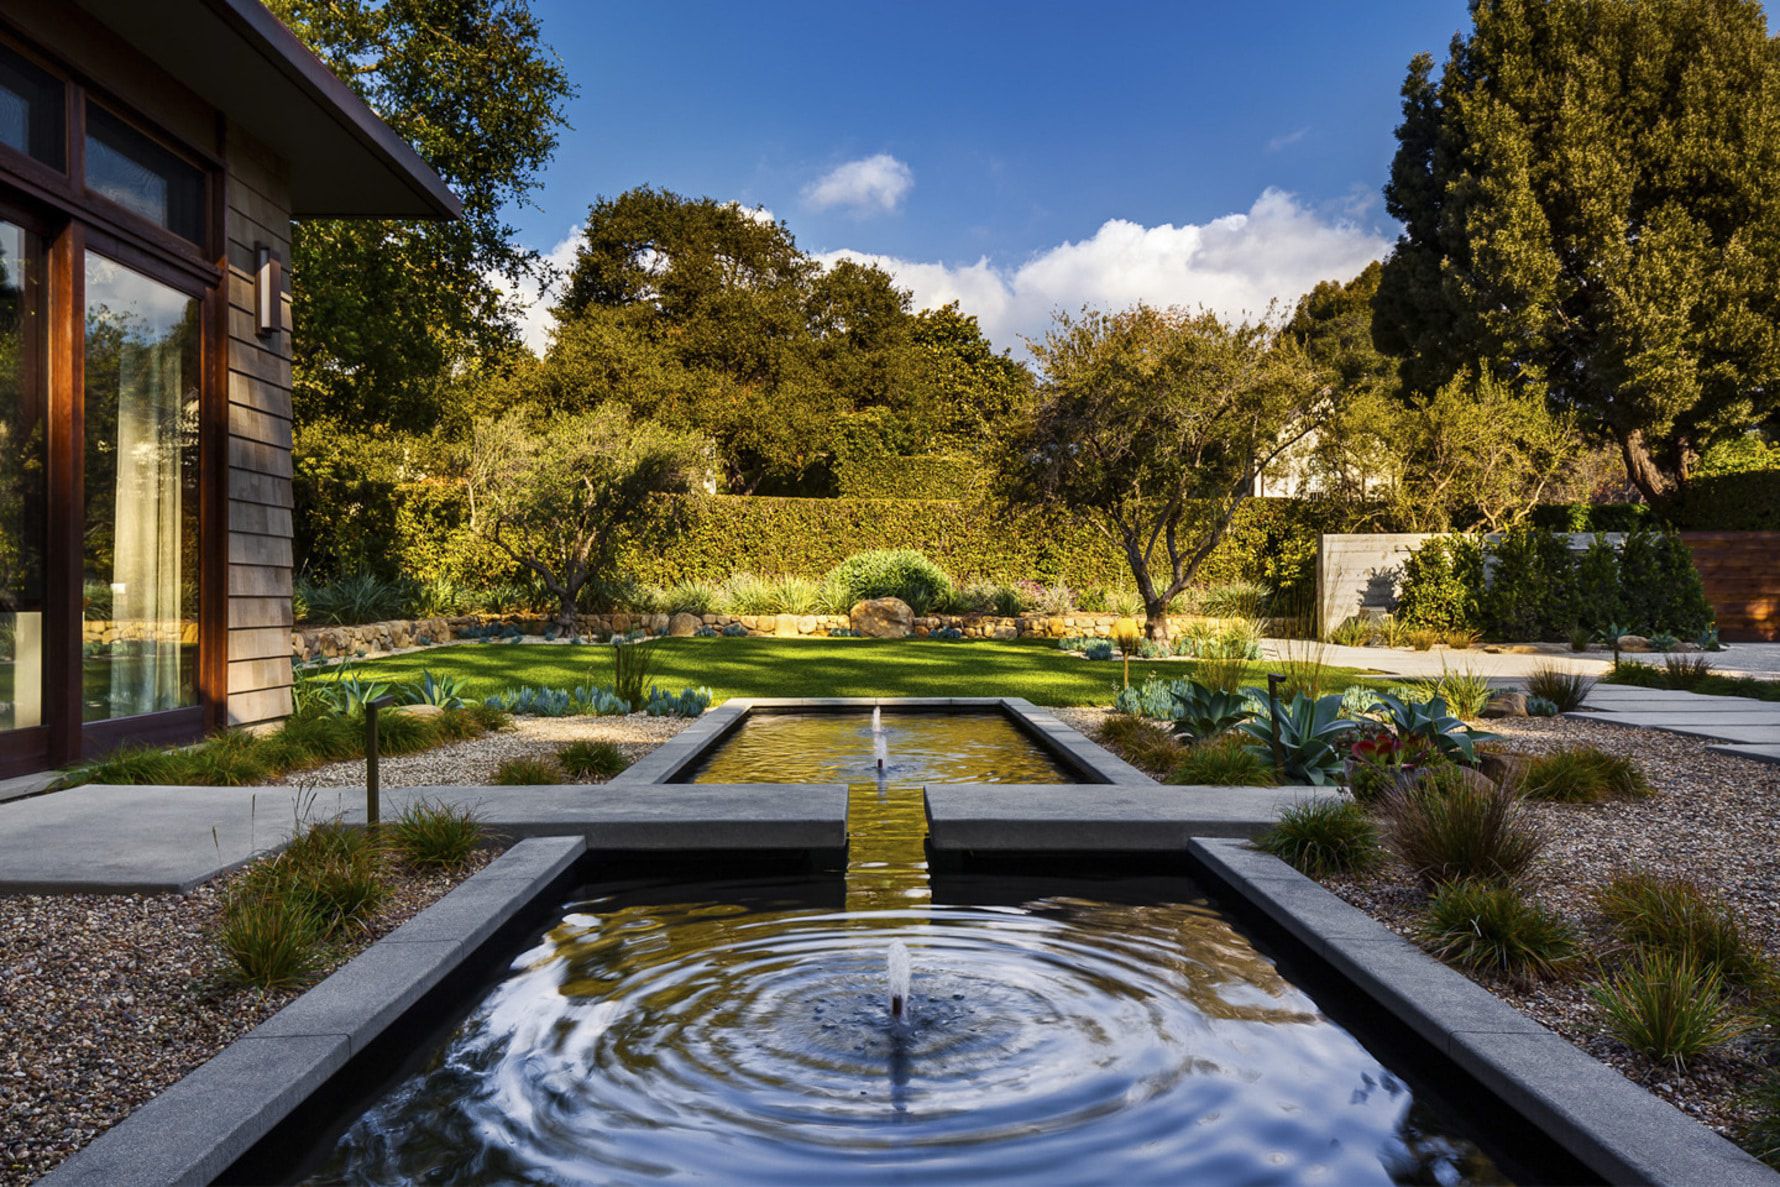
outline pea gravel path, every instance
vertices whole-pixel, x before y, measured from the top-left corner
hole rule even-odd
[[[230,878],[222,878],[185,895],[0,896],[0,1186],[30,1183],[294,999],[295,991],[268,994],[226,986],[219,978],[220,956],[212,938]],[[461,872],[403,875],[394,882],[390,899],[361,933],[332,953],[324,975],[431,903],[493,858],[494,851],[482,851]]]

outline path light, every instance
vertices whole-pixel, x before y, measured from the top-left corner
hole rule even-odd
[[[367,828],[374,830],[380,826],[380,798],[378,712],[395,704],[394,695],[385,695],[365,701],[366,737],[365,747],[366,761],[366,812]]]
[[[1283,780],[1285,773],[1285,765],[1279,730],[1279,700],[1278,693],[1279,685],[1287,679],[1285,675],[1277,673],[1269,673],[1267,677],[1268,685],[1269,717],[1269,731],[1271,747],[1276,771]]]

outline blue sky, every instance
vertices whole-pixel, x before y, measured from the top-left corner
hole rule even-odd
[[[1278,1],[1267,3],[617,3],[537,0],[544,35],[582,90],[534,208],[511,212],[524,242],[546,253],[559,248],[594,198],[646,183],[765,207],[788,223],[801,245],[830,259],[844,252],[884,263],[926,304],[956,297],[1007,347],[1042,327],[1052,308],[1147,299],[1258,313],[1270,297],[1290,300],[1322,275],[1357,271],[1395,236],[1378,197],[1394,142],[1399,86],[1410,55],[1424,49],[1440,54],[1467,17],[1464,0]]]

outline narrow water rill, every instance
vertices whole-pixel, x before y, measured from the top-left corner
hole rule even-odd
[[[1407,1083],[1334,1023],[1185,878],[1062,879],[948,878],[939,899],[926,867],[921,785],[941,781],[1061,781],[1053,759],[1011,725],[939,715],[854,715],[752,720],[722,743],[695,780],[734,784],[741,770],[812,782],[849,774],[851,847],[843,901],[834,877],[592,887],[527,951],[428,1061],[348,1128],[312,1182],[713,1182],[759,1184],[906,1183],[1501,1183],[1507,1180],[1460,1128],[1418,1102]],[[889,778],[876,778],[878,740],[887,748]]]

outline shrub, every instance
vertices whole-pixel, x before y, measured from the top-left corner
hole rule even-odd
[[[829,573],[827,580],[838,589],[844,591],[850,603],[872,598],[897,597],[906,603],[918,614],[925,614],[951,590],[952,584],[946,573],[921,553],[910,549],[895,549],[855,553],[844,560]]]
[[[1483,588],[1483,550],[1478,538],[1463,535],[1435,536],[1404,558],[1398,590],[1397,617],[1410,626],[1438,632],[1478,626],[1481,620],[1479,604]]]
[[[414,753],[432,747],[440,741],[440,733],[430,719],[412,714],[388,711],[377,714],[378,745],[382,754],[392,756]]]
[[[1127,761],[1157,778],[1162,778],[1177,770],[1187,755],[1187,749],[1168,733],[1149,724],[1139,716],[1117,713],[1107,716],[1100,729],[1098,740]]]
[[[1566,537],[1525,525],[1511,530],[1489,548],[1493,564],[1480,602],[1485,627],[1494,638],[1518,640],[1562,638],[1578,621],[1577,592],[1577,567]]]
[[[1437,888],[1416,933],[1421,943],[1442,960],[1473,972],[1500,975],[1524,982],[1558,975],[1575,962],[1579,949],[1575,932],[1562,918],[1529,901],[1511,887],[1459,880]]]
[[[704,582],[688,580],[675,583],[662,591],[658,603],[661,613],[688,613],[700,615],[716,612],[721,602],[721,593],[718,588]]]
[[[1283,811],[1278,822],[1257,840],[1257,847],[1278,857],[1312,877],[1361,871],[1376,864],[1380,855],[1377,830],[1368,813],[1356,803],[1343,799],[1320,799],[1296,803]]]
[[[577,741],[562,747],[557,753],[557,762],[564,772],[572,778],[582,779],[598,777],[609,778],[625,770],[631,763],[615,744],[607,741]]]
[[[1636,762],[1626,757],[1607,753],[1593,746],[1579,745],[1533,757],[1528,763],[1519,790],[1529,799],[1576,803],[1593,803],[1612,798],[1644,798],[1654,793]]]
[[[1580,673],[1568,671],[1551,664],[1546,664],[1533,669],[1528,678],[1528,695],[1542,698],[1556,705],[1560,712],[1572,712],[1580,709],[1596,683],[1592,678]]]
[[[647,698],[650,676],[657,654],[645,645],[633,643],[614,643],[612,647],[612,690],[617,697],[633,706],[642,705]]]
[[[272,992],[300,987],[314,974],[319,962],[317,921],[303,903],[274,887],[254,884],[236,886],[225,899],[217,940],[227,961],[225,978],[237,984]]]
[[[561,772],[554,763],[548,760],[525,757],[518,757],[502,761],[490,781],[496,785],[514,786],[556,784],[561,782]]]
[[[355,625],[398,618],[404,612],[409,592],[402,583],[382,578],[367,572],[360,572],[323,585],[303,584],[302,595],[310,621],[342,625]]]
[[[1658,950],[1642,951],[1626,966],[1590,991],[1604,1013],[1609,1031],[1634,1051],[1683,1069],[1687,1061],[1738,1036],[1742,1028],[1731,1018],[1717,971],[1700,966],[1690,955]]]
[[[1261,759],[1239,738],[1226,736],[1191,746],[1167,781],[1174,784],[1204,786],[1274,786],[1277,781],[1270,762]]]
[[[1620,546],[1620,601],[1627,620],[1645,628],[1646,633],[1664,633],[1692,637],[1712,625],[1713,616],[1690,552],[1676,533],[1641,530],[1628,534]]]
[[[1617,548],[1598,532],[1578,561],[1576,575],[1577,635],[1588,632],[1590,637],[1625,618],[1625,610],[1619,590],[1619,558]],[[1581,648],[1572,640],[1572,650],[1586,650],[1587,639]]]
[[[418,869],[459,869],[482,844],[485,832],[474,809],[420,798],[409,803],[395,820],[383,826],[383,832],[392,853],[409,866]]]
[[[1682,878],[1662,878],[1646,874],[1620,874],[1596,892],[1596,905],[1613,925],[1617,936],[1629,946],[1687,956],[1728,983],[1749,986],[1760,984],[1767,974],[1766,962],[1744,934],[1736,914],[1727,905],[1703,892],[1696,884]]]
[[[1208,587],[1198,597],[1200,611],[1206,615],[1218,618],[1235,617],[1257,619],[1265,615],[1270,593],[1265,586],[1253,581],[1234,581]]]
[[[1544,850],[1545,838],[1523,810],[1513,789],[1497,786],[1461,768],[1448,766],[1426,769],[1413,787],[1392,789],[1382,797],[1387,845],[1429,886],[1465,879],[1505,883],[1526,875]]]

